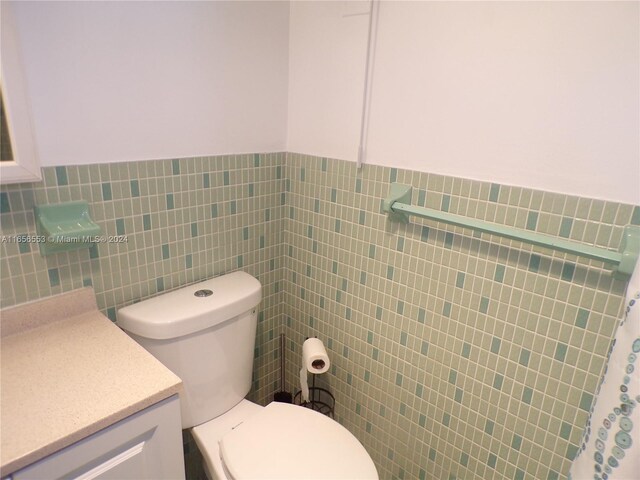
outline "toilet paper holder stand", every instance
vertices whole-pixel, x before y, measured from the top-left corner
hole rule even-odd
[[[312,375],[312,384],[309,388],[309,401],[305,403],[302,399],[302,393],[300,390],[295,393],[293,401],[296,405],[311,409],[328,416],[334,419],[335,409],[335,397],[330,391],[324,388],[315,386],[317,375]]]

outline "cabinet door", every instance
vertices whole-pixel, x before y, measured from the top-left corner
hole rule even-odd
[[[185,479],[179,398],[175,395],[94,434],[13,474],[13,480],[57,479],[103,479],[132,480]]]

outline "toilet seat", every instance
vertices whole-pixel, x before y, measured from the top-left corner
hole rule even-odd
[[[378,476],[373,462],[360,442],[345,428],[333,420],[317,412],[294,405],[273,402],[240,424],[223,436],[219,443],[220,454],[225,470],[232,480],[242,480],[271,479],[276,480],[323,479],[347,480],[366,479],[378,480]]]

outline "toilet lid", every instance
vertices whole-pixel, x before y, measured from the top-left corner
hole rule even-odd
[[[310,409],[288,404],[273,402],[236,427],[220,439],[220,455],[226,469],[234,480],[265,479],[281,480],[292,479],[343,479],[348,480],[365,479],[378,480],[378,475],[372,460],[362,445],[348,430],[332,419]]]

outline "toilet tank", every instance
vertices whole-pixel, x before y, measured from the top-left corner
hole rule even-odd
[[[183,429],[203,423],[224,413],[240,402],[247,394],[251,387],[257,318],[256,308],[261,299],[261,285],[259,281],[247,273],[238,271],[167,293],[120,309],[117,316],[117,324],[142,346],[182,379],[184,390],[180,396]]]

